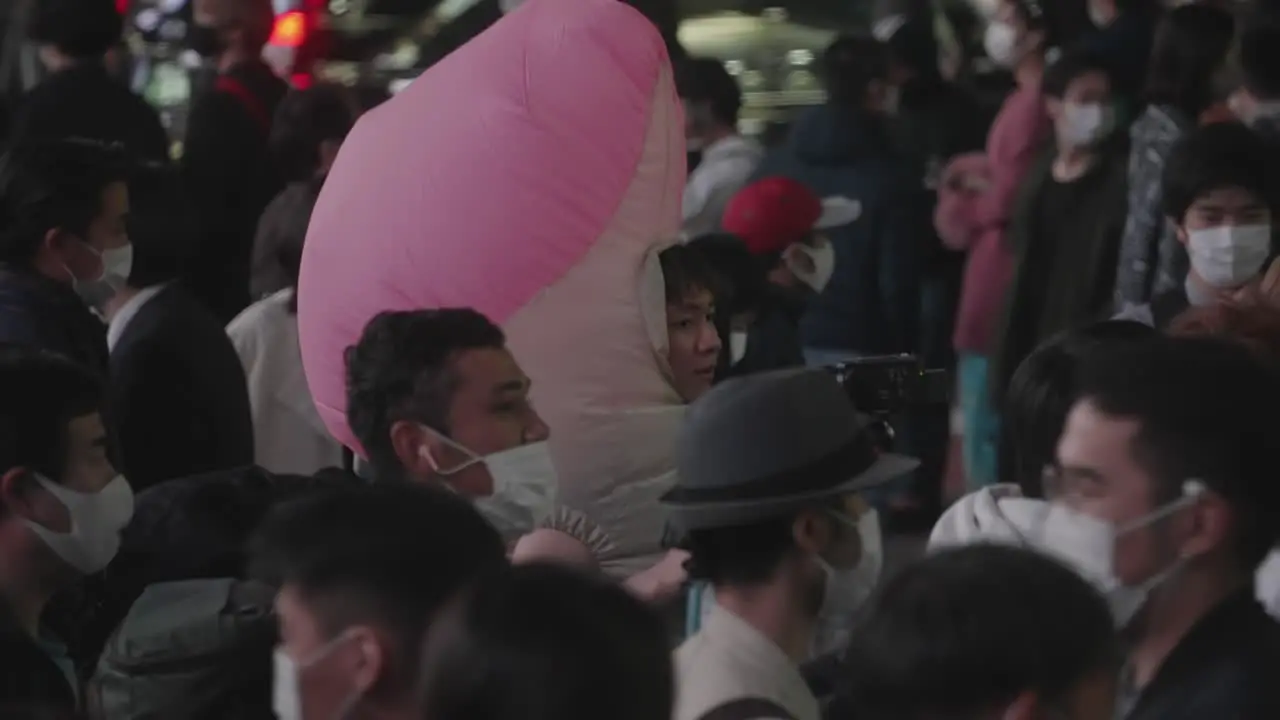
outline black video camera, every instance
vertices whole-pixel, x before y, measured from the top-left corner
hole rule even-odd
[[[858,411],[883,420],[910,408],[936,406],[948,407],[951,403],[952,389],[951,373],[943,369],[925,369],[919,359],[912,354],[862,357],[827,367],[835,376]]]

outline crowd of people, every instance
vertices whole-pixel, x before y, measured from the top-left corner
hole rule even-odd
[[[274,19],[269,0],[195,0],[192,45],[217,72],[198,97],[177,154],[153,110],[108,71],[123,25],[112,0],[41,0],[27,29],[49,76],[15,103],[0,159],[0,717],[67,720],[211,719],[530,720],[1272,720],[1280,717],[1280,485],[1270,478],[1280,450],[1280,234],[1280,20],[1265,6],[1089,0],[1089,30],[1070,34],[1042,0],[999,0],[982,37],[986,58],[1014,81],[993,108],[941,56],[933,16],[906,12],[834,41],[817,62],[828,99],[800,113],[779,142],[766,144],[738,133],[743,93],[719,59],[659,60],[657,88],[684,109],[645,122],[687,142],[679,236],[645,239],[654,253],[623,270],[665,313],[636,321],[631,356],[653,354],[660,390],[679,410],[674,434],[621,370],[580,369],[579,383],[618,388],[617,409],[568,391],[581,410],[533,402],[551,363],[573,369],[602,347],[528,347],[530,315],[496,319],[472,307],[425,307],[398,296],[377,309],[328,367],[341,367],[341,437],[322,400],[299,298],[334,290],[307,285],[320,212],[358,213],[335,182],[363,125],[416,107],[329,84],[290,89],[261,59]],[[954,404],[911,399],[889,410],[864,407],[840,374],[887,355],[954,378]],[[545,29],[568,17],[554,51],[573,54],[579,26],[602,27],[614,0],[532,0],[510,14],[537,13]],[[885,544],[893,534],[928,531],[926,554],[889,573]],[[966,488],[958,499],[943,491],[955,445]],[[527,90],[545,80],[522,58]],[[352,252],[380,252],[351,236]]]

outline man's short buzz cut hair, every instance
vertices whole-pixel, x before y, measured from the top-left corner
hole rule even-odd
[[[383,312],[368,322],[357,344],[346,350],[347,417],[350,428],[366,452],[379,478],[400,478],[403,474],[390,438],[390,429],[397,421],[409,420],[423,424],[441,433],[450,434],[449,411],[456,385],[453,363],[461,352],[478,349],[504,349],[505,337],[501,329],[482,314],[467,308]]]
[[[1198,198],[1215,191],[1230,188],[1240,188],[1254,194],[1263,205],[1275,212],[1277,201],[1277,171],[1268,144],[1256,133],[1238,122],[1223,122],[1195,128],[1175,146],[1164,171],[1163,205],[1165,214],[1181,226],[1188,211]]]
[[[1156,336],[1103,349],[1085,358],[1078,376],[1080,402],[1087,402],[1107,416],[1138,421],[1139,428],[1131,446],[1133,457],[1150,474],[1157,503],[1178,499],[1187,481],[1197,481],[1229,504],[1235,517],[1235,555],[1243,569],[1251,573],[1280,538],[1280,485],[1274,479],[1280,457],[1280,368],[1265,365],[1245,346],[1220,339]]]
[[[278,587],[292,589],[314,615],[327,638],[333,638],[350,626],[365,623],[385,627],[401,645],[395,649],[407,677],[416,677],[419,648],[433,616],[475,578],[507,566],[505,547],[497,532],[467,500],[437,488],[407,484],[363,485],[317,493],[273,508],[250,541],[251,576]]]
[[[1117,672],[1121,652],[1110,612],[1103,597],[1073,570],[1033,550],[1003,545],[973,544],[936,552],[910,565],[887,582],[855,628],[845,651],[843,677],[845,687],[836,700],[833,716],[900,719],[985,717],[1029,690],[1044,703],[1054,706],[1068,701],[1074,689],[1086,678]]]
[[[1263,22],[1248,23],[1240,33],[1239,46],[1239,62],[1243,87],[1259,99],[1265,101],[1280,99],[1280,22],[1273,18]]]
[[[77,59],[89,59],[100,58],[121,42],[123,30],[123,20],[113,0],[36,0],[27,30],[29,38],[38,43],[50,45],[69,57]]]

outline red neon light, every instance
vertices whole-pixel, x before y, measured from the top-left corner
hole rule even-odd
[[[115,4],[118,12],[122,16],[126,15],[130,4],[130,0],[116,0]]]
[[[277,16],[269,42],[272,46],[295,48],[302,46],[306,38],[308,30],[307,16],[304,12],[295,10],[287,12]]]

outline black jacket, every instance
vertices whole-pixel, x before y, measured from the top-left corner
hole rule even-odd
[[[253,464],[253,430],[245,377],[238,357],[221,323],[178,283],[170,283],[141,306],[129,322],[111,350],[107,418],[115,444],[118,467],[137,492],[166,480]]]
[[[281,182],[267,149],[271,120],[288,87],[262,63],[249,63],[228,72],[220,85],[211,88],[196,98],[188,120],[182,160],[183,175],[196,208],[202,230],[189,271],[192,292],[209,307],[225,325],[249,304],[250,261],[257,224],[264,209],[280,190]],[[228,82],[244,91],[245,98],[227,89]]]
[[[728,376],[737,376],[805,365],[799,330],[799,323],[805,309],[809,293],[770,286],[763,295],[754,320],[748,331],[748,340],[744,357],[730,368]]]
[[[62,720],[72,718],[76,709],[76,696],[66,676],[36,642],[18,627],[6,608],[0,608],[0,717],[37,717]]]
[[[1276,668],[1280,666],[1280,624],[1270,617],[1255,599],[1253,586],[1249,586],[1225,601],[1198,622],[1164,661],[1151,683],[1140,694],[1125,720],[1273,720],[1280,717],[1280,683],[1276,683]]]
[[[836,258],[834,274],[825,289],[812,298],[799,328],[804,347],[874,354],[909,352],[916,349],[922,268],[920,254],[931,231],[931,208],[912,161],[895,153],[882,118],[833,103],[807,110],[795,121],[786,145],[767,154],[756,172],[756,177],[786,176],[805,184],[821,197],[842,196],[860,202],[861,215],[854,223],[824,232],[834,247]]]
[[[67,640],[82,677],[92,673],[105,642],[146,587],[154,583],[205,578],[246,576],[248,539],[273,505],[320,490],[364,482],[339,469],[323,470],[311,477],[273,474],[254,466],[167,481],[137,495],[133,518],[122,534],[121,549],[106,571],[90,578],[74,596],[63,598],[52,624]]]
[[[896,150],[904,157],[910,158],[912,167],[920,172],[919,185],[925,192],[925,202],[931,210],[937,203],[937,185],[943,170],[951,159],[961,154],[983,150],[991,119],[972,94],[939,78],[926,78],[907,83],[902,87],[898,112],[887,123]],[[922,290],[918,350],[928,367],[949,367],[955,361],[952,339],[961,288],[966,253],[946,248],[930,226],[924,233],[925,247],[921,250]]]
[[[163,161],[169,157],[169,140],[155,110],[109,74],[100,62],[84,62],[51,75],[27,94],[20,102],[14,112],[12,132],[14,142],[77,137],[122,144],[131,157],[153,161]]]
[[[1026,178],[1005,235],[1015,257],[1014,270],[1007,292],[999,328],[992,341],[989,387],[994,402],[999,408],[1010,380],[1020,364],[1039,344],[1060,333],[1109,316],[1120,243],[1127,214],[1126,195],[1128,153],[1121,140],[1100,151],[1099,162],[1075,182],[1073,217],[1062,221],[1070,224],[1079,267],[1056,267],[1059,256],[1051,238],[1041,241],[1042,216],[1041,199],[1052,178],[1052,166],[1058,151],[1048,147]],[[1052,278],[1065,276],[1075,277],[1073,291],[1054,298],[1046,288],[1053,288]],[[1045,320],[1046,308],[1053,310],[1048,315],[1059,320],[1060,326]]]
[[[69,284],[55,281],[31,271],[10,267],[0,267],[0,342],[35,347],[55,352],[78,362],[104,376],[108,365],[105,326],[89,309]]]

